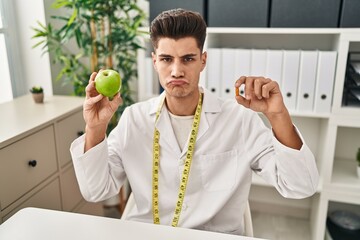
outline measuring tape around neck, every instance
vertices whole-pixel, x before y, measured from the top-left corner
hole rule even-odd
[[[202,105],[202,93],[199,93],[199,99],[197,107],[195,113],[189,140],[185,163],[181,179],[180,180],[180,185],[178,193],[178,199],[175,208],[174,216],[172,222],[172,226],[176,227],[178,224],[185,194],[188,179],[190,171],[190,168],[194,151],[200,120]],[[155,224],[160,224],[159,205],[159,180],[160,150],[160,146],[159,142],[160,138],[160,132],[155,128],[154,132],[153,147],[153,163],[152,186],[152,198],[153,216],[153,220]],[[165,97],[160,101],[158,109],[156,113],[156,118],[155,123],[157,122],[160,115],[161,109],[164,103]]]

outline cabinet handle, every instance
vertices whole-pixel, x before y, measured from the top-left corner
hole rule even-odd
[[[29,166],[34,167],[37,165],[37,161],[35,160],[29,160],[28,163]]]
[[[77,134],[78,138],[79,137],[84,134],[84,131],[78,131]]]

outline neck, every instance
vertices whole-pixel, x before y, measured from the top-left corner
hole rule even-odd
[[[166,105],[168,109],[172,114],[180,116],[187,116],[194,115],[196,110],[197,105],[199,100],[199,96],[200,92],[198,91],[196,92],[190,96],[181,98],[182,97],[175,97],[167,95],[166,96]]]

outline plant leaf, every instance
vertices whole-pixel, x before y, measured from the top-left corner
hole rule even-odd
[[[70,6],[73,4],[69,1],[65,0],[56,0],[51,6],[51,7],[56,9],[66,6]]]
[[[78,13],[78,9],[76,8],[75,8],[72,14],[72,15],[69,20],[67,24],[69,26],[73,23],[76,18]]]

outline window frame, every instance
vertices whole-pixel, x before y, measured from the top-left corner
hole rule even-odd
[[[12,91],[13,98],[23,95],[27,92],[25,79],[23,77],[23,71],[21,62],[20,51],[18,41],[17,25],[16,16],[14,8],[14,4],[15,4],[13,0],[0,0],[0,9],[2,18],[2,22],[3,26],[0,29],[0,33],[4,34],[9,68]]]

